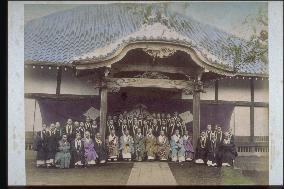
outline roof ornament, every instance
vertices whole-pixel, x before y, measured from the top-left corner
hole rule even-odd
[[[176,49],[167,48],[163,47],[159,48],[143,48],[142,50],[148,54],[149,55],[153,57],[153,59],[160,58],[165,58],[173,55],[176,51]]]

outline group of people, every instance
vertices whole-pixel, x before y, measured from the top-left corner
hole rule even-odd
[[[98,163],[103,164],[109,161],[116,161],[120,159],[128,161],[134,160],[137,161],[142,161],[146,160],[151,161],[157,160],[164,161],[170,160],[174,162],[178,162],[191,161],[195,158],[195,163],[205,163],[209,166],[215,166],[219,165],[228,166],[232,166],[236,153],[232,134],[230,131],[223,134],[221,127],[216,126],[214,130],[211,130],[211,125],[207,125],[207,130],[201,133],[197,143],[196,152],[192,144],[192,137],[176,111],[172,114],[154,113],[152,115],[134,114],[128,114],[125,112],[117,116],[108,116],[106,127],[106,138],[104,143],[96,121],[87,116],[85,122],[72,121],[72,119],[68,119],[66,125],[62,128],[59,122],[51,123],[48,128],[44,123],[41,131],[37,132],[34,144],[34,150],[37,151],[37,167],[57,167],[61,168],[80,167],[87,167],[92,166]]]

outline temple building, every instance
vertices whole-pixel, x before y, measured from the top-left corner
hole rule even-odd
[[[154,6],[149,15],[145,5],[141,4],[129,6],[125,4],[106,4],[104,5],[87,5],[55,13],[32,20],[25,24],[25,82],[26,139],[27,149],[31,143],[32,133],[40,129],[42,124],[57,121],[64,125],[69,117],[75,120],[84,121],[86,115],[90,115],[99,122],[101,135],[105,136],[107,115],[117,113],[125,110],[130,111],[136,107],[142,107],[151,112],[190,112],[192,119],[187,122],[188,127],[193,136],[194,147],[201,130],[205,129],[208,124],[219,124],[225,132],[232,127],[239,155],[268,155],[268,121],[268,63],[259,61],[247,64],[242,58],[237,63],[233,56],[228,56],[225,49],[229,44],[229,38],[236,44],[241,44],[245,41],[213,26],[202,23],[181,14],[174,14],[169,10],[162,10]]]

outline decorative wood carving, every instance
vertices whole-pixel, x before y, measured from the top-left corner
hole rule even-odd
[[[176,51],[176,49],[170,48],[160,47],[162,48],[143,48],[142,50],[154,58],[165,58],[173,55]]]
[[[134,78],[142,78],[157,79],[169,79],[169,77],[165,75],[158,72],[143,72],[145,73],[134,76]]]

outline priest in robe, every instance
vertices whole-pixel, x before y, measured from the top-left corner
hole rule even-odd
[[[185,150],[185,160],[188,161],[192,161],[194,157],[194,149],[192,143],[192,136],[190,135],[189,134],[188,130],[185,130],[183,137],[183,142]]]
[[[91,133],[90,131],[91,137],[92,138],[94,138],[95,135],[97,135],[95,134],[99,132],[99,126],[96,120],[93,120],[92,122],[91,129]]]
[[[140,127],[139,129],[138,127],[137,132],[134,137],[134,144],[135,160],[138,161],[142,161],[144,159],[145,145],[145,139],[142,133],[142,131]]]
[[[37,152],[36,159],[36,166],[39,167],[45,167],[46,163],[47,155],[47,145],[48,133],[46,129],[46,124],[43,124],[42,126],[42,130],[37,132],[34,141],[33,146],[33,150]]]
[[[157,155],[159,159],[159,160],[164,161],[168,160],[170,149],[170,145],[168,137],[166,136],[164,131],[162,130],[161,129],[160,134],[157,138]]]
[[[157,119],[153,119],[152,122],[152,126],[151,124],[154,136],[159,136],[159,127]]]
[[[225,132],[224,134],[224,138],[221,145],[220,146],[221,149],[220,150],[222,162],[222,166],[227,166],[229,167],[234,165],[234,161],[237,156],[238,156],[235,145],[231,140],[228,132]]]
[[[107,123],[107,129],[106,132],[107,130],[106,136],[108,136],[112,133],[110,132],[115,129],[114,124],[112,119],[108,121],[110,122]]]
[[[73,158],[74,162],[75,168],[80,167],[82,167],[83,166],[85,162],[84,153],[84,142],[82,141],[81,134],[82,133],[78,132],[76,133],[76,137],[71,143],[71,154]]]
[[[119,150],[121,151],[123,160],[126,160],[131,161],[132,155],[134,152],[133,142],[134,143],[132,136],[129,135],[129,131],[127,130],[125,130],[123,135],[120,138],[120,146]]]
[[[133,122],[133,127],[132,128],[134,136],[137,134],[139,127],[141,130],[141,126],[140,128],[138,121],[136,117],[134,117]]]
[[[74,133],[75,129],[74,130],[73,122],[71,118],[70,117],[67,121],[67,123],[64,130],[63,134],[66,134],[67,135],[67,139],[70,143],[72,141],[74,137]]]
[[[153,130],[151,129],[149,129],[145,138],[145,151],[147,155],[147,159],[150,160],[150,161],[155,159],[157,148],[156,149],[157,142],[156,144],[157,140],[156,138],[153,134]]]
[[[177,117],[175,123],[176,123],[175,126],[175,131],[177,128],[182,136],[184,135],[183,130],[183,125],[182,121],[180,117]]]
[[[182,137],[181,137],[178,129],[176,130],[175,131],[174,135],[171,136],[171,142],[170,140],[171,150],[171,158],[173,162],[184,162],[185,160],[185,151],[183,143],[183,141]]]
[[[85,132],[85,137],[83,138],[84,146],[84,150],[85,154],[84,154],[86,158],[86,165],[89,166],[87,167],[92,166],[96,164],[96,160],[98,157],[98,156],[95,150],[94,146],[94,142],[92,138],[90,136],[90,132],[88,131]]]
[[[85,125],[85,130],[91,132],[91,118],[88,116],[86,116]]]
[[[167,120],[163,119],[161,125],[159,129],[159,132],[164,131],[165,134],[168,138],[168,130],[167,126],[166,121]]]
[[[169,133],[171,137],[174,133],[176,129],[176,123],[173,117],[172,117],[170,121],[170,123],[168,127]]]
[[[55,125],[56,139],[58,142],[62,139],[63,134],[61,126],[59,122],[56,122]]]
[[[47,140],[47,152],[48,150],[46,164],[48,168],[51,167],[52,167],[56,164],[54,164],[55,155],[57,151],[58,147],[58,141],[55,139],[57,139],[55,125],[54,123],[51,123],[50,126],[48,133],[49,132]]]
[[[82,139],[85,135],[85,131],[84,122],[80,122],[79,125],[79,127],[75,129],[77,135],[77,132],[78,134],[79,132]]]
[[[207,141],[207,165],[210,166],[217,166],[217,159],[219,151],[219,145],[217,145],[216,139],[216,135],[213,134],[215,133],[211,133],[211,137],[210,138],[212,139],[208,140]],[[209,137],[206,138],[209,139]]]
[[[97,151],[98,156],[98,160],[100,164],[102,164],[106,163],[106,159],[107,157],[105,145],[102,141],[101,136],[102,135],[98,132],[95,136],[94,142],[94,146],[96,153]]]
[[[109,136],[108,136],[106,140],[108,155],[108,159],[109,161],[114,160],[112,161],[117,161],[119,153],[119,138],[116,134],[116,133],[115,129],[112,129]]]
[[[207,127],[207,131],[206,129],[205,134],[208,140],[211,140],[211,138],[213,131],[212,133],[212,128],[211,124],[208,124]]]
[[[200,164],[204,164],[206,162],[207,156],[207,140],[205,131],[202,131],[200,137],[198,138],[195,157],[195,163]]]
[[[67,135],[63,135],[62,138],[63,139],[59,141],[58,150],[60,150],[56,153],[55,160],[55,164],[59,164],[60,166],[58,167],[63,168],[69,168],[70,164],[71,155],[70,152],[70,144],[67,140]]]

